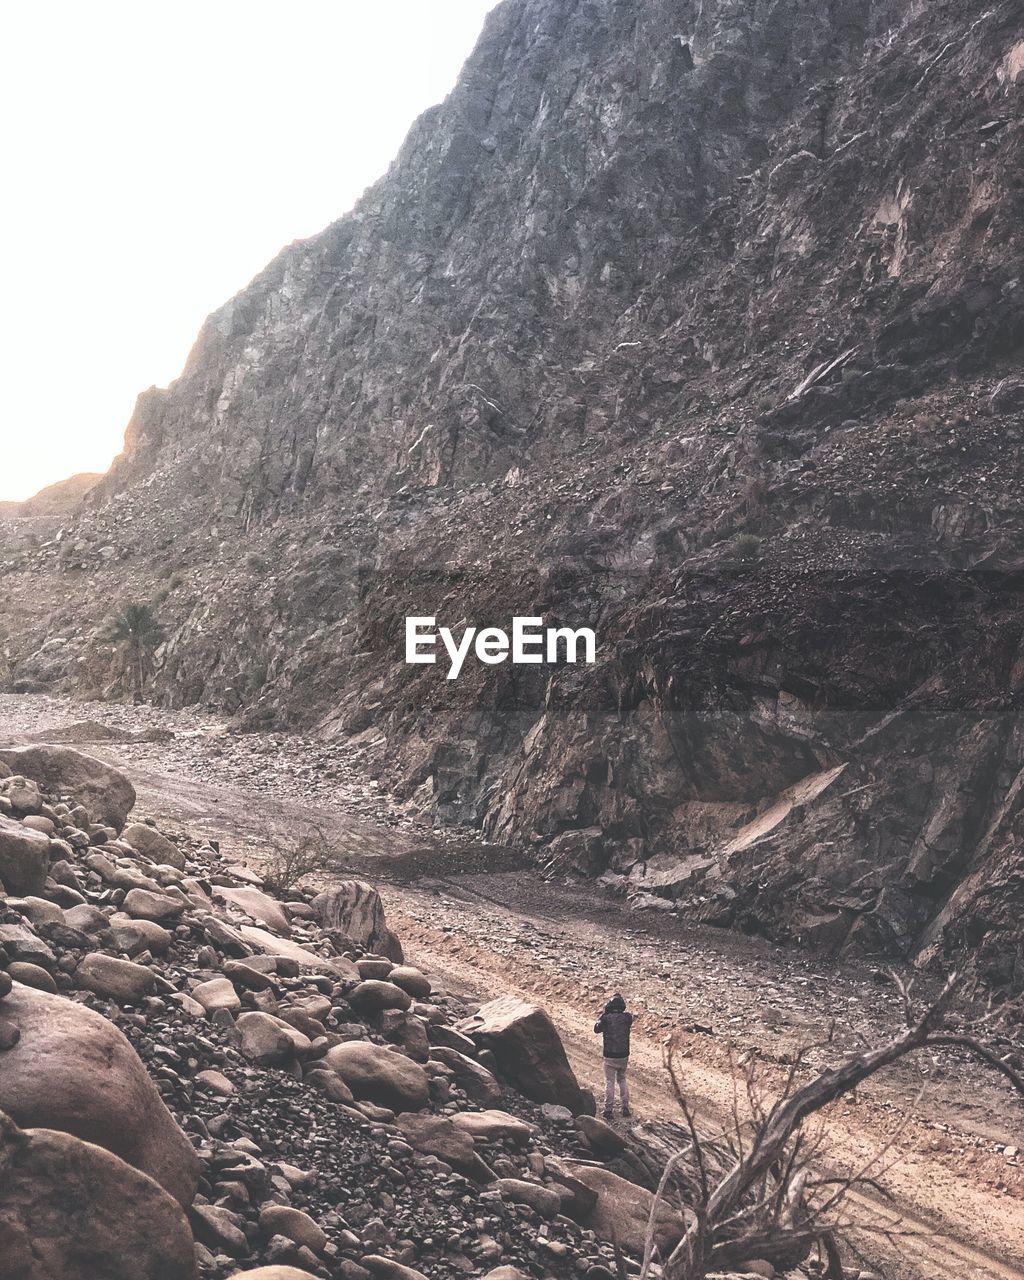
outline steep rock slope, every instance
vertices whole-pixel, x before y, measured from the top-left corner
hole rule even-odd
[[[60,539],[39,551],[15,547],[7,563],[10,678],[102,688],[111,676],[92,629],[112,596],[155,592],[168,630],[152,694],[171,703],[212,702],[255,724],[289,720],[358,739],[400,794],[499,840],[537,842],[548,864],[602,873],[630,892],[675,897],[705,918],[837,946],[851,942],[921,955],[979,947],[991,982],[1021,986],[1021,720],[1020,549],[1024,304],[1021,268],[1024,30],[1018,5],[887,0],[710,0],[637,6],[612,0],[508,0],[494,11],[453,95],[416,124],[392,169],[351,214],[314,239],[293,245],[205,326],[180,380],[140,397],[122,456]],[[519,612],[599,630],[596,668],[468,668],[458,682],[402,662],[403,616],[435,613],[443,623],[500,624]]]

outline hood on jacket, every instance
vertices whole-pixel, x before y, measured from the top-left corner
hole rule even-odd
[[[616,993],[612,997],[606,1004],[605,1009],[605,1013],[618,1012],[623,1012],[625,1009],[625,1002],[623,998],[620,994]]]

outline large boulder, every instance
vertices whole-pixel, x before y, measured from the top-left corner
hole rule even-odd
[[[4,1110],[22,1127],[58,1129],[106,1148],[155,1180],[183,1205],[191,1203],[199,1179],[199,1163],[193,1148],[165,1106],[155,1086],[129,1042],[106,1018],[68,999],[16,983],[2,1005],[4,1019],[21,1032],[17,1045],[0,1055],[0,1096]]]
[[[362,950],[385,956],[400,964],[404,959],[401,944],[387,926],[379,893],[370,885],[357,879],[337,883],[314,898],[311,904],[322,926],[338,932]]]
[[[550,1102],[565,1106],[575,1114],[594,1113],[593,1097],[581,1089],[569,1063],[557,1030],[547,1011],[538,1005],[508,996],[496,999],[482,1006],[476,1014],[458,1024],[458,1029],[479,1044],[491,1050],[502,1074],[518,1091],[537,1102]]]
[[[136,801],[136,793],[130,781],[117,769],[93,757],[65,746],[37,745],[0,749],[0,760],[16,773],[32,778],[49,794],[72,797],[86,808],[92,820],[113,827],[119,832],[124,828],[128,815]]]
[[[180,1205],[156,1182],[105,1149],[62,1132],[45,1129],[20,1130],[7,1116],[0,1112],[0,1239],[3,1253],[2,1274],[9,1280],[138,1280],[195,1280],[197,1274],[192,1234]]]
[[[402,1112],[423,1110],[429,1102],[429,1078],[423,1068],[397,1051],[365,1041],[350,1041],[330,1048],[324,1061],[346,1084],[355,1098]]]
[[[637,1253],[643,1252],[654,1196],[652,1192],[599,1166],[579,1161],[565,1160],[559,1163],[569,1175],[591,1190],[596,1196],[596,1201],[588,1213],[580,1217],[581,1224],[591,1229],[602,1239],[619,1242],[625,1249]],[[662,1205],[658,1215],[656,1241],[663,1254],[671,1250],[680,1239],[687,1225],[686,1219],[666,1205]]]
[[[50,864],[49,851],[51,842],[46,835],[0,815],[0,881],[9,893],[21,895],[37,895],[43,891]]]

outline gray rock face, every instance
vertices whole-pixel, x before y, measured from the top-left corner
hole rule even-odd
[[[172,704],[211,702],[253,724],[288,723],[361,738],[403,800],[504,843],[534,848],[543,866],[601,874],[651,908],[672,900],[699,920],[739,926],[833,950],[853,946],[938,958],[977,953],[991,986],[1021,990],[1021,599],[1017,569],[1024,465],[1019,379],[1010,369],[1024,330],[1018,178],[1024,142],[1009,122],[1021,84],[1004,74],[1012,37],[979,0],[914,8],[901,0],[809,7],[801,0],[652,0],[642,8],[615,0],[511,0],[495,9],[453,95],[416,122],[395,165],[346,218],[288,249],[205,325],[180,380],[140,397],[120,460],[71,523],[68,565],[41,549],[12,587],[31,622],[16,640],[12,679],[102,689],[110,675],[86,639],[53,646],[51,620],[32,612],[39,573],[95,575],[95,624],[124,572],[109,547],[156,589],[165,546],[173,545],[196,589],[168,594],[155,696]],[[436,667],[406,668],[398,637],[425,603],[447,623],[499,624],[516,611],[598,628],[596,667],[468,669],[453,686]]]

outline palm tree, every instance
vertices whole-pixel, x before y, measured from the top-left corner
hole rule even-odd
[[[109,621],[104,638],[116,646],[122,653],[129,684],[136,702],[141,702],[144,683],[153,670],[153,656],[164,636],[164,628],[156,619],[151,605],[144,602],[131,602],[122,606]]]

